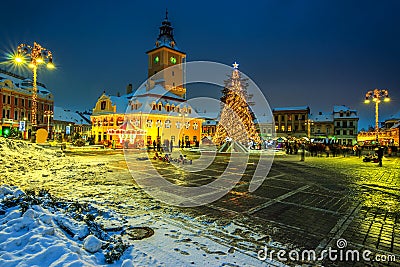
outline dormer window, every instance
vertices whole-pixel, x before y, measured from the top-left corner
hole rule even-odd
[[[101,104],[101,110],[105,110],[106,108],[106,101],[102,101]]]
[[[156,103],[153,102],[152,105],[152,110],[156,110]]]
[[[160,102],[158,105],[158,110],[161,111],[162,109],[162,104]]]

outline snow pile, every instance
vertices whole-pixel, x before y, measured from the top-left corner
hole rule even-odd
[[[0,216],[0,266],[16,266],[20,264],[24,266],[51,266],[49,265],[59,266],[67,262],[70,266],[79,263],[79,265],[97,265],[101,264],[101,257],[98,255],[92,255],[81,248],[79,243],[71,239],[55,224],[54,219],[55,215],[38,205],[34,205],[22,213],[19,207],[7,208],[3,204],[16,197],[21,196],[21,190],[15,187],[3,186],[0,189],[0,198],[3,199],[1,210],[5,211],[4,215]]]
[[[132,248],[125,250],[129,247],[104,233],[101,234],[110,240],[104,242],[89,232],[95,232],[98,236],[100,229],[93,228],[93,220],[90,227],[68,216],[74,213],[63,213],[61,209],[51,208],[49,197],[40,197],[30,194],[26,194],[14,186],[2,185],[0,189],[0,266],[97,266],[106,265],[111,266],[158,265],[156,261],[148,255]],[[127,258],[130,254],[134,255],[132,260]],[[107,265],[111,259],[113,264]]]

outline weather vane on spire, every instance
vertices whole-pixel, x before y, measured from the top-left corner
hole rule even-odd
[[[238,64],[236,61],[232,64],[234,69],[238,69],[239,64]]]

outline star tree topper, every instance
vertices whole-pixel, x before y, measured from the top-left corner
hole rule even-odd
[[[239,65],[236,61],[232,64],[234,69],[238,69]]]

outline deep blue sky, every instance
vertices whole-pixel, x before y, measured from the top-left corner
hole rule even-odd
[[[313,113],[320,111],[331,111],[333,105],[345,104],[358,110],[361,117],[361,127],[374,123],[373,107],[362,104],[365,92],[377,87],[389,89],[393,102],[381,106],[381,116],[387,116],[400,111],[400,26],[400,1],[367,1],[314,0],[304,1],[287,0],[265,1],[124,1],[7,1],[2,4],[2,26],[0,30],[0,52],[4,54],[23,42],[31,44],[35,41],[52,50],[57,68],[55,72],[43,71],[39,73],[39,81],[44,82],[54,95],[56,105],[80,110],[92,108],[104,89],[109,93],[124,92],[127,84],[140,85],[147,77],[147,57],[145,52],[153,47],[166,7],[169,11],[169,17],[175,29],[175,39],[179,47],[186,52],[188,61],[207,60],[228,64],[238,60],[240,69],[253,79],[263,91],[272,107],[295,105],[310,105]],[[200,96],[200,92],[190,92],[188,96]],[[210,92],[218,97],[220,92]]]

